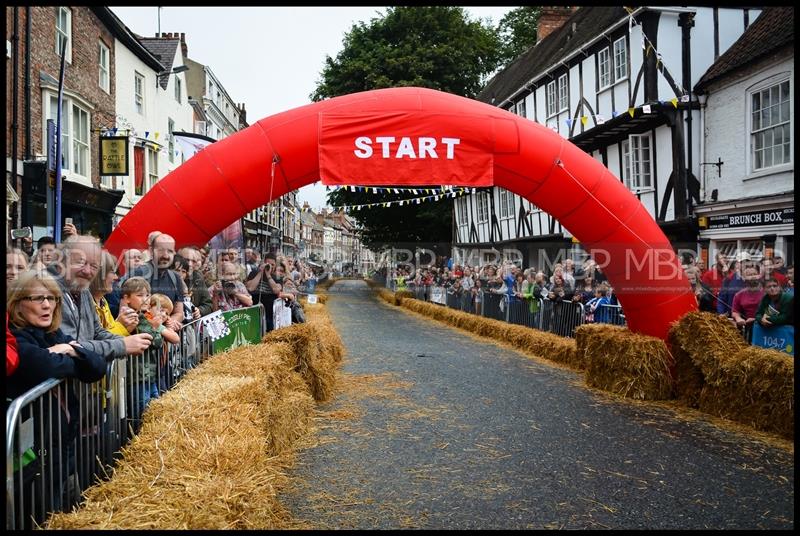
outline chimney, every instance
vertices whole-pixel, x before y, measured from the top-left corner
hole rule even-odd
[[[180,44],[183,57],[186,58],[188,57],[188,48],[186,44],[185,37],[185,33],[181,31],[180,36]]]
[[[543,7],[538,20],[537,35],[537,45],[549,35],[560,28],[573,14],[577,7],[566,7],[556,6],[554,7]]]
[[[303,210],[305,211],[310,210],[310,206],[308,202],[309,201],[305,201],[303,206],[302,209]]]

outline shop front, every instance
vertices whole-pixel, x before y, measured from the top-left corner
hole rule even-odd
[[[113,230],[115,210],[123,195],[123,191],[106,191],[85,186],[65,179],[62,184],[62,218],[71,218],[80,233],[98,237],[102,240],[106,240]],[[26,162],[23,182],[22,203],[22,225],[32,227],[34,242],[43,236],[53,236],[54,231],[52,226],[48,226],[48,210],[54,213],[54,195],[52,189],[48,187],[48,175],[45,162]]]
[[[793,194],[735,201],[729,201],[697,207],[700,249],[707,266],[713,261],[717,253],[722,253],[729,259],[733,259],[740,253],[748,253],[752,260],[759,261],[766,257],[781,256],[787,265],[794,264],[794,199]]]

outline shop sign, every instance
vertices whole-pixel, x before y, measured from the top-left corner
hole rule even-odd
[[[719,229],[786,224],[794,224],[794,207],[786,207],[788,208],[757,211],[742,213],[723,215],[707,216],[707,229]]]
[[[128,148],[129,138],[126,136],[117,136],[113,137],[103,136],[100,139],[100,175],[111,176],[126,176],[129,174],[128,160]]]

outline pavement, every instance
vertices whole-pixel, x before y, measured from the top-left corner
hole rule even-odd
[[[759,438],[653,404],[629,402],[585,388],[582,374],[552,365],[385,304],[373,295],[363,281],[341,281],[332,286],[327,307],[347,349],[336,397],[318,408],[314,445],[298,453],[296,465],[288,472],[292,485],[279,497],[301,528],[556,529],[794,529],[794,449],[781,448]]]

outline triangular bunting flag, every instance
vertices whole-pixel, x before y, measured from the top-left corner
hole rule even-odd
[[[587,116],[582,116],[581,119],[581,124],[585,126],[587,124],[588,118]]]
[[[571,128],[573,120],[571,118],[567,118],[566,120],[565,118],[565,122],[568,128]]]
[[[629,108],[628,111],[629,115],[633,118],[634,117],[635,109],[636,108]]]
[[[643,113],[647,114],[651,113],[651,109],[650,105],[643,105],[642,109]]]
[[[678,106],[678,99],[676,98],[674,98],[670,101],[674,107],[677,108]]]
[[[159,132],[155,132],[155,140],[157,141],[159,137],[160,133]]]

